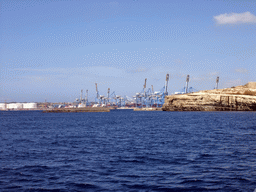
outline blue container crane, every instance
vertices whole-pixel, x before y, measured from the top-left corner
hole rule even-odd
[[[86,95],[84,101],[85,99],[85,102],[86,106],[89,106],[88,97],[88,90],[86,90]]]
[[[214,89],[218,89],[219,77],[220,76],[217,76],[216,81],[216,85]]]
[[[152,107],[155,105],[157,105],[157,107],[161,107],[164,103],[165,96],[169,95],[168,94],[167,87],[168,89],[169,74],[167,74],[166,77],[166,79],[164,87],[159,91],[154,92],[153,85],[150,86],[153,88],[146,90],[146,83],[147,79],[146,77],[145,82],[143,88],[143,89],[140,93],[136,93],[136,97],[135,95],[134,97],[136,101],[136,107]]]
[[[100,100],[99,93],[97,85],[97,83],[95,83],[96,88],[96,92],[95,103],[100,104]]]

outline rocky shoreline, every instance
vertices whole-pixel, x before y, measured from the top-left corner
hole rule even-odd
[[[194,93],[185,94],[179,95],[170,95],[165,98],[165,103],[162,107],[163,111],[256,111],[256,82],[250,82],[246,84],[247,85],[223,89],[219,89],[202,91]]]

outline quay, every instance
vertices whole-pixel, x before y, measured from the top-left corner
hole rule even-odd
[[[162,108],[134,108],[134,111],[163,111]]]
[[[63,108],[51,109],[43,110],[43,113],[69,113],[72,112],[70,113],[74,112],[72,113],[83,112],[110,112],[110,109],[108,108],[95,107],[95,108],[90,107],[86,107],[84,108]]]

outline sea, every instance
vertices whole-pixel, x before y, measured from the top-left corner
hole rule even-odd
[[[39,111],[0,111],[0,191],[64,191],[182,191],[188,192],[201,191],[230,191],[254,192],[256,188],[256,112],[174,112],[152,111],[114,110],[110,112],[88,113],[43,113]]]

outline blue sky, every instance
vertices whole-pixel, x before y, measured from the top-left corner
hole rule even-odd
[[[199,90],[212,89],[215,85],[215,80],[218,75],[220,79],[219,88],[223,88],[245,84],[249,81],[256,81],[255,73],[256,49],[256,1],[252,0],[193,0],[92,0],[11,0],[2,0],[0,8],[0,61],[1,65],[0,84],[0,102],[6,101],[27,102],[41,102],[45,100],[52,102],[71,102],[80,95],[80,90],[89,90],[89,99],[93,102],[95,95],[95,83],[98,83],[98,88],[101,95],[106,95],[108,87],[118,95],[126,95],[131,97],[142,90],[145,78],[147,78],[147,89],[153,85],[155,90],[160,90],[164,85],[165,77],[168,72],[170,76],[168,90],[169,94],[182,89],[185,83],[186,75],[190,75],[189,86]]]

